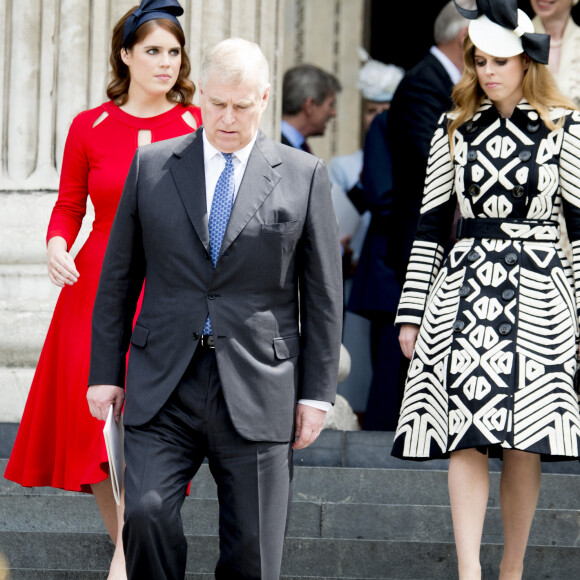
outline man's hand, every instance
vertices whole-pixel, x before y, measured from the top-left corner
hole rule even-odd
[[[323,427],[327,412],[310,406],[298,403],[296,410],[295,440],[292,447],[294,449],[302,449],[307,447],[313,443],[318,437]]]
[[[99,420],[105,421],[109,411],[110,405],[114,404],[113,412],[114,420],[119,422],[125,396],[125,392],[123,388],[113,385],[93,385],[88,388],[87,398],[91,415]]]

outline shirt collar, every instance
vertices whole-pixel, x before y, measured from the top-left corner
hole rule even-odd
[[[305,140],[304,136],[293,126],[283,119],[281,122],[281,131],[291,144],[295,148],[301,148]]]
[[[222,153],[210,143],[204,130],[202,133],[204,156],[204,164],[207,164],[209,160],[218,155],[222,156]],[[246,165],[253,147],[257,138],[257,132],[250,142],[240,150],[233,152],[233,156],[239,160],[242,165]]]
[[[435,46],[431,46],[430,52],[441,64],[444,68],[451,79],[454,86],[460,80],[461,76],[461,72],[443,52]]]

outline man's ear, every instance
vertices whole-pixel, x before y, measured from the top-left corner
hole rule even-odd
[[[302,110],[307,114],[311,114],[310,113],[316,104],[313,98],[311,97],[307,97],[304,102],[302,106]]]

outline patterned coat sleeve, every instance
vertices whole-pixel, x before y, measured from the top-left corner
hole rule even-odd
[[[563,138],[562,150],[560,155],[559,172],[563,207],[567,230],[572,249],[575,292],[577,312],[580,318],[580,112],[574,111],[566,122]]]
[[[428,295],[440,269],[446,244],[448,240],[456,206],[456,197],[454,189],[454,169],[447,130],[447,116],[443,115],[432,138],[419,221],[415,238],[412,248],[402,293],[395,323],[420,325],[422,320]]]

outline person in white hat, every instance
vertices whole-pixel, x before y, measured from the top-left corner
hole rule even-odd
[[[345,304],[353,286],[353,277],[360,261],[367,267],[370,242],[368,232],[371,221],[371,215],[361,182],[361,175],[363,167],[363,150],[361,146],[356,152],[331,159],[328,166],[329,177],[333,187],[333,198],[337,204],[335,210],[339,219],[344,215],[338,206],[347,196],[362,216],[356,231],[347,232],[341,240],[343,252],[343,269],[345,276]],[[351,374],[340,387],[341,393],[348,401],[361,420],[367,408],[369,393],[372,388],[376,340],[372,339],[371,322],[357,314],[345,311],[343,341],[351,356]],[[404,69],[392,64],[388,64],[372,59],[364,49],[359,48],[359,57],[363,64],[359,72],[357,87],[361,90],[362,102],[362,114],[361,143],[364,143],[365,137],[372,121],[379,114],[388,110],[395,91],[404,74]],[[381,168],[386,171],[390,170],[386,161]],[[353,215],[358,215],[350,205]],[[400,358],[400,351],[395,354]]]
[[[503,459],[500,492],[505,548],[499,568],[499,580],[522,579],[526,547],[540,489],[541,460],[577,460],[580,446],[580,416],[574,387],[580,299],[580,274],[573,272],[560,244],[557,217],[563,206],[576,265],[580,262],[580,111],[561,93],[548,69],[549,36],[536,33],[528,16],[517,8],[517,0],[478,0],[476,10],[457,9],[470,21],[464,53],[464,72],[452,95],[456,109],[442,117],[433,137],[419,222],[395,323],[400,326],[400,341],[404,355],[411,359],[392,455],[415,460],[450,457],[449,487],[460,580],[478,580],[482,577],[479,555],[489,491],[489,457]],[[442,257],[457,203],[461,211],[456,243],[444,261]],[[555,574],[559,578],[577,575],[577,570],[561,561]]]
[[[360,70],[357,86],[361,92],[363,101],[361,142],[365,143],[364,138],[374,118],[380,113],[389,109],[392,98],[398,85],[405,73],[404,69],[392,64],[388,64],[372,59],[364,49],[359,48],[359,55],[363,64]],[[360,147],[357,151],[351,154],[336,157],[330,160],[328,169],[331,183],[335,184],[347,193],[358,183],[363,164],[363,151]]]

